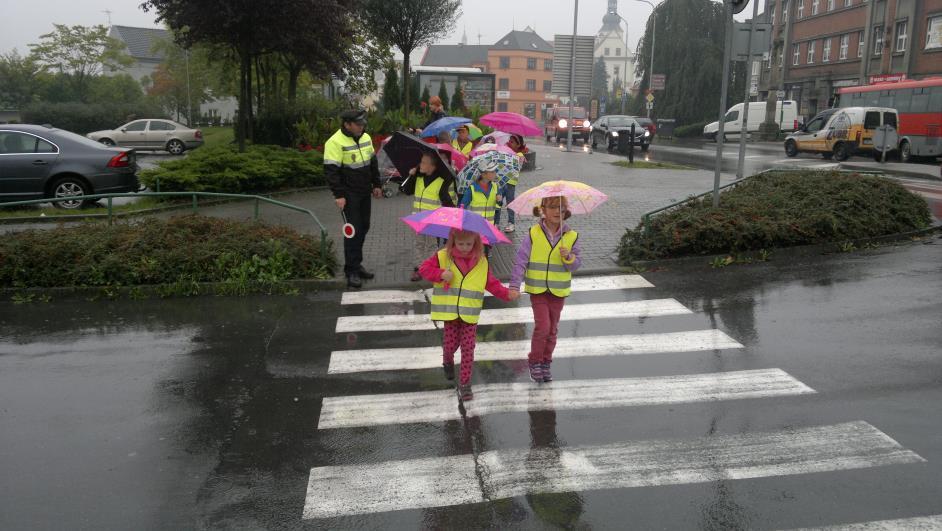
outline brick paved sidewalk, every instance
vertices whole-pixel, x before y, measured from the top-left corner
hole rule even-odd
[[[634,227],[645,212],[712,188],[713,172],[697,170],[631,170],[609,164],[622,158],[604,152],[588,153],[581,151],[563,152],[536,139],[530,148],[537,153],[537,171],[521,173],[518,193],[547,180],[562,179],[582,181],[595,187],[609,195],[611,200],[590,215],[571,218],[568,223],[579,232],[585,269],[609,268],[616,265],[612,257],[626,227]],[[373,201],[372,220],[364,251],[364,266],[377,274],[374,284],[407,283],[414,265],[411,247],[414,241],[413,232],[398,219],[411,213],[411,197],[397,194],[390,198]],[[342,260],[341,217],[328,190],[281,196],[279,200],[313,210],[330,231]],[[307,216],[269,206],[262,206],[259,216],[266,221],[291,226],[303,232],[316,233],[317,229]],[[500,245],[490,254],[495,275],[504,280],[509,279],[516,246]],[[248,202],[201,209],[202,214],[247,219],[252,216],[252,207]],[[517,222],[517,231],[510,236],[515,245],[535,219],[531,216],[519,216]],[[722,184],[730,183],[735,176],[724,174]]]

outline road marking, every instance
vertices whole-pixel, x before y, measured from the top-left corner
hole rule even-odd
[[[874,521],[845,524],[822,527],[794,529],[790,531],[809,531],[813,530],[826,531],[889,531],[942,530],[942,515],[930,515],[930,516]]]
[[[779,368],[655,377],[556,381],[549,385],[537,385],[530,382],[494,383],[474,386],[475,399],[463,404],[467,416],[481,416],[498,413],[551,410],[589,409],[699,402],[811,394],[816,392]],[[446,421],[461,419],[458,401],[453,388],[445,390],[335,397],[324,397],[318,424],[318,429],[361,427],[381,425]]]
[[[403,303],[426,302],[431,294],[431,289],[425,290],[372,290],[353,292],[343,292],[341,305],[384,303]],[[655,286],[639,275],[611,275],[607,276],[573,277],[571,288],[573,292],[650,288]],[[487,296],[491,296],[488,292]]]
[[[578,320],[608,318],[648,317],[659,316],[689,314],[693,312],[672,298],[609,303],[579,304],[565,306],[561,315],[561,320]],[[339,333],[371,331],[414,330],[429,330],[437,328],[428,314],[388,314],[384,315],[344,316],[338,318],[335,331]],[[530,307],[519,307],[496,309],[486,309],[481,311],[479,324],[488,325],[532,322],[532,311]]]
[[[925,462],[919,455],[907,449],[867,422],[858,421],[841,424],[779,431],[705,437],[689,440],[631,441],[599,446],[584,446],[565,449],[546,448],[493,450],[484,453],[364,464],[311,468],[302,517],[306,519],[325,518],[399,510],[439,507],[493,501],[527,494],[577,492],[605,489],[690,484],[847,470]]]
[[[581,357],[634,355],[664,353],[691,352],[741,348],[744,347],[720,330],[703,330],[665,333],[559,338],[553,354],[554,359]],[[328,374],[336,374],[375,371],[409,370],[441,367],[442,350],[440,346],[376,349],[346,350],[331,352]],[[475,352],[475,361],[524,360],[530,345],[530,340],[478,342]]]

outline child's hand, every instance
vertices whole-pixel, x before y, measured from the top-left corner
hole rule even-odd
[[[564,246],[560,246],[560,249],[559,247],[561,257],[565,259],[569,259],[570,254],[570,250],[569,248]]]
[[[441,277],[444,282],[450,282],[453,280],[454,276],[453,272],[449,270],[444,270],[441,276]]]
[[[513,301],[517,300],[520,296],[520,292],[517,290],[510,290],[508,294],[508,297],[509,301]]]
[[[414,176],[416,172],[416,168],[412,168],[411,170],[410,168],[409,174],[410,176]]]

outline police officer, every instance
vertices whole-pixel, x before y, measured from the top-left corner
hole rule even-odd
[[[324,167],[326,180],[335,198],[336,205],[344,212],[347,222],[353,225],[355,232],[354,237],[344,239],[344,269],[348,287],[359,289],[362,285],[362,279],[370,279],[375,276],[362,266],[363,254],[362,250],[365,238],[370,226],[371,196],[378,198],[382,197],[378,166],[370,136],[364,132],[366,124],[366,112],[361,110],[350,110],[341,114],[342,126],[324,145]]]

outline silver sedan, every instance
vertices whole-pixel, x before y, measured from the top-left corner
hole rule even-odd
[[[164,150],[174,155],[181,155],[184,151],[200,147],[203,143],[202,132],[198,129],[194,129],[170,120],[160,119],[141,119],[132,121],[113,130],[103,130],[90,133],[86,136],[107,146],[131,147],[140,150]]]

